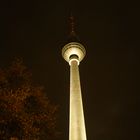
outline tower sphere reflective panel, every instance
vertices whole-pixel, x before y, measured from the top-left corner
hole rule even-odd
[[[62,50],[62,55],[65,60],[69,63],[70,67],[70,103],[69,120],[69,140],[86,140],[86,131],[85,126],[84,115],[82,99],[81,88],[80,81],[79,68],[78,66],[83,59],[86,53],[86,51],[84,47],[81,43],[74,41],[76,42],[70,42],[65,45]]]
[[[77,59],[79,63],[84,57],[86,53],[86,51],[83,45],[77,42],[71,42],[67,44],[63,47],[62,51],[62,55],[64,59],[68,62],[70,62],[70,61],[73,57],[71,56],[77,56]]]

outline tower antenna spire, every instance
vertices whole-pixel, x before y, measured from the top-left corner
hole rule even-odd
[[[71,29],[70,30],[72,31],[69,31],[73,34],[75,34],[75,22],[74,17],[71,11],[70,18],[69,17],[70,21],[70,25]]]

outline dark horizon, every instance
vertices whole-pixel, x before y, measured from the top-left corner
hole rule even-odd
[[[134,140],[140,140],[139,127],[140,123],[139,116],[140,97],[139,92],[139,78],[138,78],[140,66],[139,55],[140,50],[139,45],[139,8],[137,3],[124,0],[120,1],[103,0],[99,1],[98,0],[90,1],[91,0],[83,1],[78,0],[72,1],[46,1],[42,0],[20,1],[17,0],[13,1],[2,1],[0,14],[1,16],[0,31],[1,36],[0,53],[0,67],[5,67],[16,57],[22,57],[24,62],[32,72],[35,82],[45,86],[47,95],[53,102],[60,105],[58,120],[58,127],[62,134],[60,139],[66,140],[68,139],[69,115],[69,64],[61,57],[61,50],[67,39],[69,34],[69,19],[71,10],[75,18],[75,30],[87,52],[86,56],[80,65],[80,71],[82,91],[85,118],[87,135],[87,140]]]

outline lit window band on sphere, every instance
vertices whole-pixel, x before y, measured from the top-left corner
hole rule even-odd
[[[70,66],[72,61],[77,61],[77,62],[79,66],[79,59],[77,55],[75,54],[74,54],[70,56],[69,60],[69,64]]]
[[[77,42],[71,42],[67,44],[63,47],[62,51],[62,55],[65,60],[70,64],[68,65],[71,65],[71,61],[76,60],[78,62],[78,66],[79,64],[82,60],[84,57],[86,53],[86,51],[83,45]]]

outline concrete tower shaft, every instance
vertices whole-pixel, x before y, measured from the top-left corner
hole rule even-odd
[[[83,109],[82,97],[81,92],[80,77],[79,72],[79,68],[78,66],[80,62],[84,57],[86,53],[84,46],[81,44],[76,42],[73,42],[66,44],[62,50],[62,55],[66,61],[70,64],[70,106],[69,129],[69,140],[86,140],[86,133]]]
[[[78,62],[74,60],[71,61],[70,72],[70,111],[69,134],[69,140],[86,140],[86,136],[85,123],[84,118],[83,107],[81,91],[80,78],[79,71]]]

